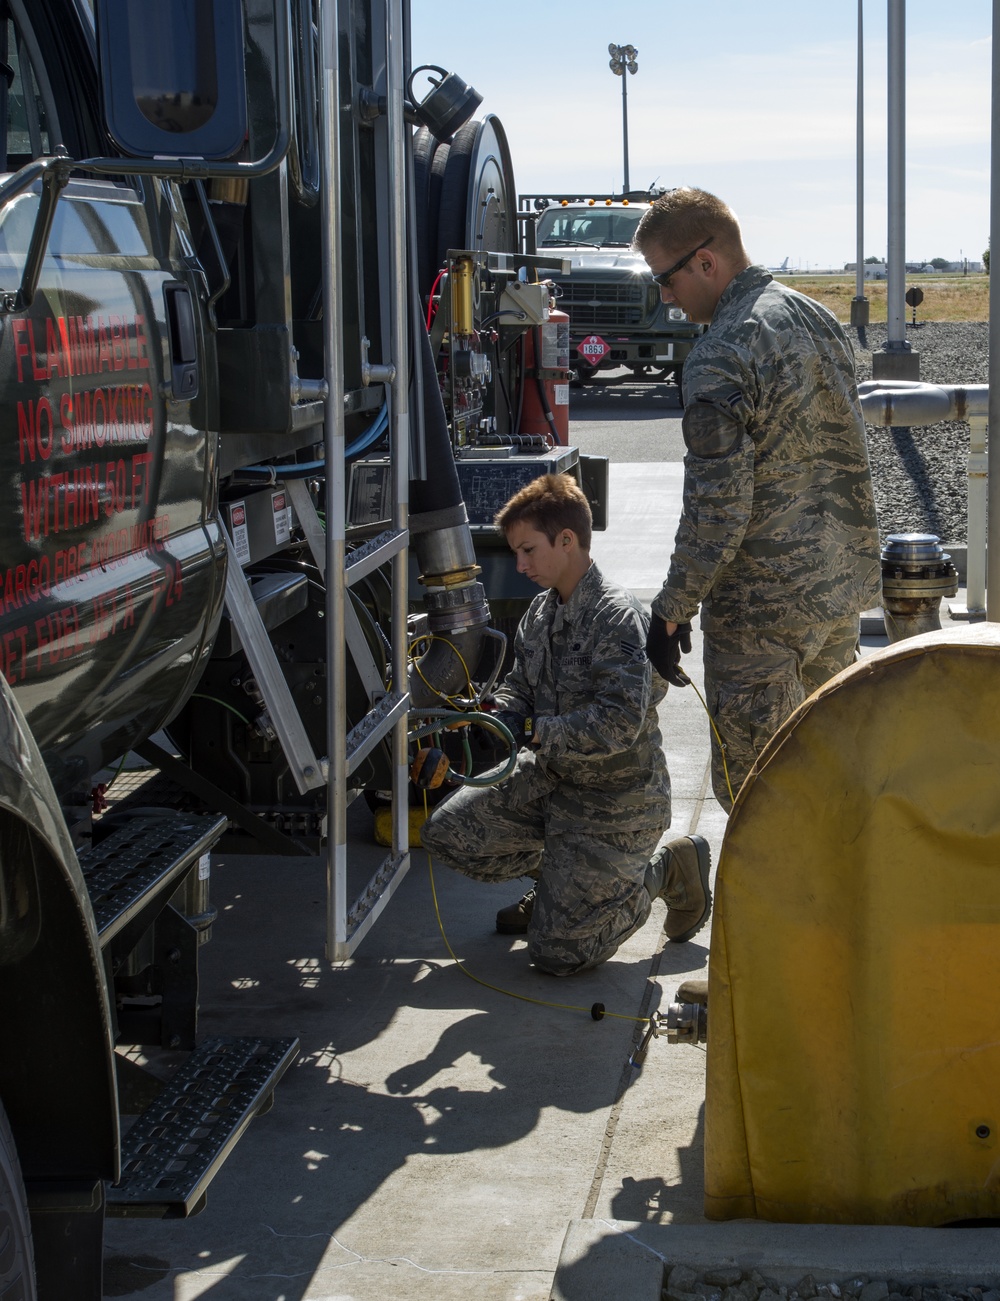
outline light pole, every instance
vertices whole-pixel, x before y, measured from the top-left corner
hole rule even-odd
[[[607,47],[611,57],[609,65],[614,74],[622,78],[623,149],[624,166],[623,195],[627,194],[629,190],[628,135],[627,116],[627,82],[626,71],[634,75],[637,71],[637,49],[631,45],[620,46],[612,43]]]

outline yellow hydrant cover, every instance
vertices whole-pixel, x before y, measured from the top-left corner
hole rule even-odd
[[[736,800],[721,853],[710,959],[705,1212],[710,1219],[746,1217],[779,1221],[924,1225],[1000,1215],[1000,624],[983,624],[913,637],[863,659],[823,687],[799,708],[768,745]]]

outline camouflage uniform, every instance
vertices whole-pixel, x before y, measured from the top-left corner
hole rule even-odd
[[[782,720],[816,688],[854,660],[860,612],[880,601],[879,544],[864,425],[859,405],[852,349],[836,319],[823,306],[775,281],[762,267],[752,266],[735,277],[721,296],[708,330],[695,344],[684,366],[686,456],[683,510],[667,580],[652,606],[654,614],[676,624],[691,620],[701,604],[707,702],[724,743],[733,793],[739,789],[755,758]],[[717,799],[728,809],[730,802],[717,742],[713,732],[713,785]]]
[[[643,649],[649,620],[636,598],[606,581],[593,564],[564,605],[554,589],[536,596],[522,619],[515,638],[513,666],[497,694],[497,707],[532,717],[537,747],[520,750],[514,772],[504,781],[488,787],[464,787],[436,808],[420,833],[423,845],[443,862],[473,879],[498,882],[539,874],[535,904],[528,930],[529,957],[536,966],[554,974],[569,974],[603,963],[648,917],[652,901],[643,882],[646,866],[670,818],[670,787],[655,710],[666,689],[651,668]]]

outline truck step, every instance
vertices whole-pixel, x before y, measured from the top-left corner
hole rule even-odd
[[[206,1041],[170,1079],[161,1094],[136,1120],[123,1139],[120,1183],[107,1186],[107,1214],[122,1217],[184,1218],[203,1209],[207,1187],[254,1116],[266,1107],[274,1088],[299,1051],[299,1040],[220,1037]]]
[[[136,816],[97,844],[79,851],[79,860],[90,895],[101,945],[105,946],[154,900],[170,894],[185,871],[212,847],[226,829],[227,818],[216,815]]]

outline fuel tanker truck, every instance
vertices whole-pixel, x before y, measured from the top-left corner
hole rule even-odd
[[[3,0],[0,43],[0,400],[6,441],[0,464],[0,1297],[99,1299],[105,1215],[187,1216],[203,1206],[208,1182],[297,1054],[296,1040],[197,1039],[197,951],[211,935],[210,852],[223,835],[273,854],[313,852],[328,858],[328,957],[346,958],[378,918],[409,865],[410,765],[430,784],[468,780],[510,752],[511,739],[487,711],[510,629],[529,596],[491,532],[496,508],[536,475],[565,470],[580,480],[603,526],[608,465],[567,445],[568,333],[545,275],[562,263],[518,251],[516,195],[504,129],[457,72],[410,65],[406,0]],[[383,818],[389,851],[373,877],[350,897],[346,807],[360,796]],[[190,1053],[162,1088],[120,1050],[126,1045]]]

